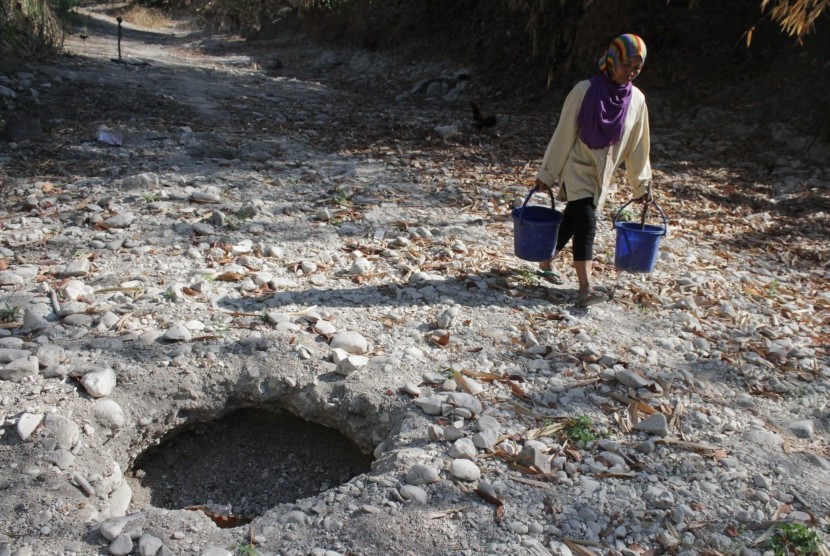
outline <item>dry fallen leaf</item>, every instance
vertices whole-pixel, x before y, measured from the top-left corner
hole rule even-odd
[[[236,272],[225,272],[216,276],[215,280],[225,282],[236,282],[240,281],[244,279],[244,275],[240,273]]]

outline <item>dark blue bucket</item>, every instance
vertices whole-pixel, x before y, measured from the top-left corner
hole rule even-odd
[[[527,261],[540,262],[551,259],[555,253],[559,227],[562,221],[563,216],[561,212],[555,210],[553,195],[549,190],[551,198],[551,207],[537,206],[526,206],[530,199],[539,188],[533,188],[528,194],[522,206],[512,210],[511,215],[514,225],[514,252],[517,257]]]
[[[662,217],[663,221],[663,226],[645,224],[645,218],[648,205],[643,208],[642,222],[619,222],[618,219],[621,212],[633,201],[630,201],[620,209],[614,219],[614,225],[616,233],[615,259],[614,264],[618,270],[639,273],[649,273],[653,271],[659,249],[661,239],[667,235],[668,228],[666,216],[657,204],[652,201]]]

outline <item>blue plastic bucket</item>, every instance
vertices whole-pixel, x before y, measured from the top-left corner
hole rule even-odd
[[[642,222],[619,222],[618,218],[623,209],[633,201],[623,206],[614,218],[614,225],[616,233],[615,258],[614,263],[618,270],[639,273],[649,273],[653,271],[659,249],[661,239],[667,235],[668,228],[666,216],[657,204],[652,202],[662,216],[663,226],[644,224],[647,205],[644,209]]]
[[[537,206],[526,206],[530,199],[538,188],[533,188],[528,194],[522,206],[512,210],[511,215],[514,226],[514,254],[521,259],[534,262],[541,262],[551,259],[555,253],[559,229],[563,216],[561,212],[555,210],[552,192],[549,192],[551,196],[551,207]]]

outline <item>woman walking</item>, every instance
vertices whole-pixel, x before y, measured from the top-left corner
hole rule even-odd
[[[648,114],[644,94],[631,83],[642,69],[646,56],[646,45],[638,35],[624,34],[614,40],[599,60],[598,71],[592,78],[579,82],[567,96],[555,131],[548,145],[534,184],[541,189],[554,188],[561,184],[558,196],[566,205],[554,257],[571,239],[575,272],[579,283],[576,304],[584,307],[607,300],[607,296],[593,289],[590,282],[596,226],[596,212],[603,209],[614,172],[623,162],[635,198],[647,202],[651,196],[650,180],[652,176],[649,158],[650,144]],[[540,274],[559,284],[561,280],[553,269],[551,260],[540,263]]]

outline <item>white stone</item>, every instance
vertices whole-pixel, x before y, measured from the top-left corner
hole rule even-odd
[[[334,335],[329,345],[332,349],[339,348],[351,354],[355,354],[359,355],[367,353],[369,349],[368,342],[365,337],[359,333],[354,331],[341,331]]]
[[[192,339],[192,335],[184,323],[177,323],[167,330],[163,336],[164,339],[169,341],[184,342],[190,341]]]
[[[336,331],[336,327],[330,322],[325,320],[319,320],[314,324],[313,328],[315,332],[322,335],[329,336],[333,335]]]
[[[450,474],[454,477],[462,480],[471,481],[475,481],[479,480],[481,476],[481,472],[478,466],[468,459],[454,459],[450,465]]]
[[[132,499],[132,489],[126,481],[122,481],[118,488],[111,493],[108,500],[109,504],[110,516],[116,518],[125,516],[130,503]]]
[[[372,269],[372,263],[368,260],[364,258],[357,258],[353,263],[351,267],[351,274],[361,276],[365,276],[371,273]]]
[[[82,377],[81,382],[87,393],[96,398],[104,397],[110,395],[116,386],[116,375],[113,369],[107,367],[87,373]]]
[[[472,460],[476,458],[477,453],[477,449],[473,441],[469,438],[460,438],[453,443],[449,450],[449,455],[454,458],[463,458]]]
[[[633,428],[637,430],[660,436],[667,436],[669,431],[666,416],[662,413],[655,413],[655,414],[635,424]]]
[[[21,440],[25,441],[29,438],[36,428],[40,425],[44,418],[44,414],[39,414],[23,413],[18,419],[16,426],[17,433]]]
[[[437,481],[440,479],[438,470],[432,467],[420,463],[414,465],[407,471],[406,478],[406,482],[411,485],[420,485],[429,484]]]
[[[360,355],[350,355],[338,363],[336,367],[336,373],[347,376],[364,366],[368,364],[369,360],[366,356]]]

